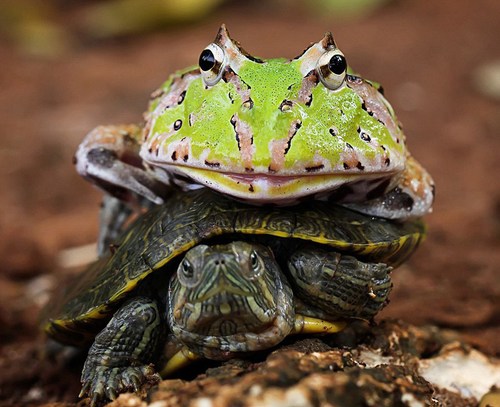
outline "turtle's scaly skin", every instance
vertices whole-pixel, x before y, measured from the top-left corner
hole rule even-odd
[[[222,235],[264,235],[298,239],[332,247],[338,252],[348,254],[367,262],[384,263],[395,267],[409,257],[424,237],[425,229],[424,223],[418,220],[401,224],[360,214],[328,202],[312,201],[288,208],[256,207],[237,202],[205,189],[174,195],[166,204],[154,208],[136,221],[125,234],[113,256],[101,259],[85,272],[76,284],[69,287],[46,311],[44,329],[52,337],[64,343],[78,345],[90,342],[104,325],[122,300],[148,275],[164,266],[172,259],[202,241]]]

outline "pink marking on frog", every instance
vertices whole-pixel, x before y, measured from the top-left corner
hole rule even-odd
[[[292,122],[292,123],[288,132],[287,137],[270,141],[269,147],[271,155],[271,162],[269,166],[269,172],[277,172],[283,169],[285,161],[285,156],[290,148],[290,144],[297,131],[298,131],[301,125],[301,121],[297,119]]]
[[[253,135],[250,127],[247,122],[240,120],[237,113],[232,116],[231,120],[231,124],[233,125],[235,132],[239,150],[241,155],[242,163],[246,171],[253,171],[253,164],[252,162],[255,151],[255,147],[253,143]]]

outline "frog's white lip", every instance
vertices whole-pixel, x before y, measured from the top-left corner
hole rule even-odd
[[[283,175],[256,173],[241,174],[229,172],[221,172],[185,166],[170,166],[162,168],[168,172],[159,171],[158,176],[167,178],[175,183],[181,184],[185,188],[192,188],[198,185],[205,186],[225,194],[232,196],[237,199],[257,203],[274,203],[284,205],[293,204],[300,198],[312,195],[319,196],[326,196],[343,186],[347,186],[343,192],[342,201],[353,202],[364,200],[373,189],[387,188],[395,173],[387,173],[357,174],[349,173],[290,175]]]

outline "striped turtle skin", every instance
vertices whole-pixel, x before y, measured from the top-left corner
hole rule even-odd
[[[42,318],[43,329],[52,337],[66,344],[79,345],[90,342],[121,303],[151,274],[172,273],[175,268],[168,267],[170,263],[178,263],[178,257],[196,245],[220,239],[259,240],[267,236],[267,241],[279,241],[286,246],[287,242],[307,242],[313,245],[332,249],[336,252],[353,256],[366,262],[384,263],[394,268],[405,261],[415,250],[425,235],[425,224],[420,220],[403,223],[396,223],[384,219],[367,216],[328,202],[308,201],[293,207],[257,207],[238,202],[206,189],[200,189],[175,195],[165,204],[155,207],[137,219],[123,235],[112,254],[99,260],[77,278],[73,284],[64,288],[44,310]]]
[[[78,345],[89,341],[122,301],[130,295],[141,281],[154,272],[171,273],[168,263],[199,243],[219,237],[238,238],[268,236],[305,241],[332,248],[337,252],[349,254],[364,261],[382,263],[395,267],[405,261],[415,250],[425,235],[425,224],[420,220],[404,223],[398,223],[379,218],[370,217],[327,202],[307,201],[294,207],[257,207],[238,202],[205,189],[176,194],[166,204],[155,207],[136,220],[128,229],[112,254],[96,262],[51,302],[44,312],[44,330],[52,337],[64,343]]]
[[[43,328],[49,336],[65,344],[76,345],[91,344],[82,372],[82,395],[88,395],[92,406],[114,399],[121,393],[140,389],[159,380],[157,371],[166,376],[196,358],[223,359],[272,347],[292,333],[336,333],[346,325],[343,319],[356,318],[371,319],[386,303],[391,287],[390,271],[410,256],[426,234],[422,221],[398,223],[361,214],[327,202],[309,201],[294,207],[256,207],[234,201],[207,189],[176,194],[165,204],[152,209],[136,219],[108,255],[98,260],[59,292],[43,312]],[[167,350],[163,362],[159,352]]]

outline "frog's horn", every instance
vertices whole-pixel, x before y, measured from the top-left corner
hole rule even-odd
[[[295,59],[300,61],[300,67],[301,73],[305,76],[312,70],[316,67],[319,58],[327,51],[337,48],[332,34],[328,31],[320,41],[316,43],[312,43],[300,56]]]
[[[214,40],[214,42],[219,44],[223,43],[227,41],[227,39],[231,40],[231,38],[228,30],[227,29],[225,24],[223,23],[222,23]]]
[[[240,43],[236,41],[231,38],[225,24],[222,24],[215,38],[214,43],[221,47],[228,57],[227,56],[226,62],[234,72],[238,73],[241,65],[246,61],[250,60],[258,63],[262,63],[263,61],[255,57],[254,57],[241,47]]]
[[[329,50],[333,48],[333,49],[337,48],[332,34],[331,32],[326,32],[323,38],[320,42],[320,43],[325,50]]]

